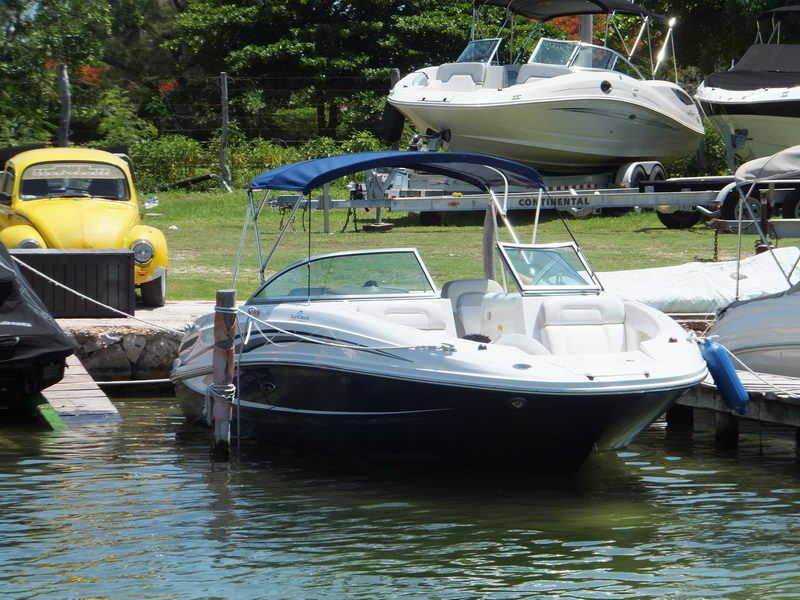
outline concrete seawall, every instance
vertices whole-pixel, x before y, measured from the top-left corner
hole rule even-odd
[[[162,308],[137,308],[135,318],[83,319],[57,319],[64,331],[73,336],[76,346],[76,354],[93,378],[99,381],[144,380],[167,378],[184,330],[199,316],[214,310],[214,303],[210,301],[170,301]]]

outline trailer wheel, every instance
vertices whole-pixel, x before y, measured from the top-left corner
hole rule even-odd
[[[800,219],[800,188],[796,188],[793,192],[791,192],[783,202],[782,207],[782,214],[783,218],[794,219]]]
[[[672,213],[667,213],[657,212],[657,217],[662,224],[669,229],[689,229],[699,222],[701,218],[701,214],[697,211],[676,211]]]
[[[630,178],[630,188],[638,188],[640,182],[645,180],[647,178],[647,174],[642,166],[637,166],[633,171]],[[606,208],[602,209],[602,214],[610,216],[620,216],[628,213],[634,210],[630,207],[614,207],[612,208]]]
[[[723,202],[721,209],[721,217],[725,220],[737,220],[739,204],[741,200],[738,189],[734,188],[728,194]],[[747,202],[753,210],[756,220],[760,220],[761,206],[759,200],[749,195]],[[742,208],[742,219],[750,221],[750,214],[744,206]]]

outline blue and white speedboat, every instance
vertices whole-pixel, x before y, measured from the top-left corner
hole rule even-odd
[[[522,244],[508,225],[509,241],[495,244],[503,277],[451,280],[438,288],[418,251],[412,248],[370,249],[308,257],[282,269],[266,280],[240,309],[236,352],[240,435],[318,453],[402,457],[440,457],[505,464],[522,463],[535,469],[573,471],[594,450],[621,448],[707,374],[696,341],[669,317],[642,304],[606,294],[576,243]],[[287,165],[256,177],[250,187],[251,214],[258,214],[255,192],[298,191],[297,210],[314,188],[353,172],[403,166],[469,181],[491,195],[486,211],[505,220],[504,201],[495,191],[511,184],[542,188],[542,179],[535,170],[514,162],[482,155],[423,152],[377,152],[332,157]],[[212,383],[213,314],[201,317],[185,336],[172,375],[183,411],[190,419],[201,422],[207,387]],[[490,241],[495,218],[487,218]]]

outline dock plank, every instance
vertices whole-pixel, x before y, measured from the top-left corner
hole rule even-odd
[[[45,390],[41,393],[61,417],[79,418],[84,417],[103,417],[114,420],[120,419],[117,409],[87,371],[76,356],[74,355],[67,358],[65,375],[62,381]]]
[[[800,427],[800,378],[761,373],[756,374],[746,371],[736,371],[749,396],[749,410],[741,417],[786,426]],[[723,413],[737,414],[727,406],[709,375],[698,387],[689,391],[679,399],[678,404],[695,408],[708,409]]]

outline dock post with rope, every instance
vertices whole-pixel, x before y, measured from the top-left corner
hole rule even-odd
[[[207,417],[211,428],[211,456],[213,460],[226,460],[230,454],[230,427],[233,410],[233,402],[235,395],[234,377],[235,361],[234,341],[238,325],[238,318],[236,310],[236,289],[231,289],[217,290],[216,297],[214,331],[215,341],[213,352],[213,383],[209,387],[207,394],[209,400]]]

